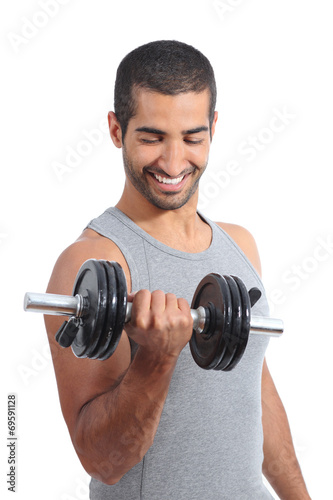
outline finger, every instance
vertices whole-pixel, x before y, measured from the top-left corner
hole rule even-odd
[[[152,292],[151,297],[151,313],[156,314],[164,312],[166,307],[166,296],[164,292],[160,290],[156,290]]]
[[[186,312],[190,312],[190,306],[186,299],[182,298],[179,298],[178,301],[178,308],[183,311]]]
[[[148,290],[142,289],[134,294],[134,296],[132,296],[133,309],[132,310],[132,315],[136,316],[137,311],[147,312],[150,310],[151,304],[151,294]]]
[[[127,296],[127,301],[129,302],[133,302],[133,300],[137,292],[130,292],[132,293],[128,293]]]
[[[169,293],[168,292],[165,296],[166,308],[171,309],[178,309],[178,300],[175,294]]]

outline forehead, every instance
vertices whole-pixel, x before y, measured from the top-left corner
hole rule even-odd
[[[209,114],[210,94],[208,89],[200,93],[189,92],[172,96],[150,91],[143,89],[135,90],[136,112],[135,116],[130,120],[129,125],[134,128],[144,125],[155,126],[164,130],[167,130],[174,127],[184,130],[201,125],[209,125]]]

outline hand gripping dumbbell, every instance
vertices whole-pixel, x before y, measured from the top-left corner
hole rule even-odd
[[[71,346],[75,356],[103,360],[108,359],[116,349],[126,322],[130,322],[132,304],[127,302],[127,288],[125,275],[119,263],[103,260],[89,259],[82,265],[76,277],[72,296],[49,294],[26,293],[24,300],[24,310],[47,314],[68,316],[69,320],[64,322],[56,334],[56,340],[63,347]],[[278,319],[263,317],[251,317],[251,309],[261,296],[260,290],[256,287],[248,291],[240,278],[233,276],[222,276],[212,273],[202,279],[194,294],[191,306],[191,315],[193,319],[193,333],[190,343],[191,353],[196,363],[202,368],[229,371],[234,368],[243,355],[248,341],[249,334],[280,336],[283,332],[283,322]]]

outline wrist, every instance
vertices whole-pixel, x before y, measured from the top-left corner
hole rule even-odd
[[[136,365],[141,366],[145,371],[163,374],[167,374],[170,372],[172,373],[176,365],[179,355],[161,352],[154,350],[149,349],[145,346],[139,346],[137,351],[135,355],[135,361]]]

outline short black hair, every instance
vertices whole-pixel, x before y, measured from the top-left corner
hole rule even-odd
[[[207,89],[210,91],[209,121],[211,127],[213,122],[216,103],[216,83],[213,69],[208,59],[198,50],[192,46],[175,40],[162,40],[148,43],[135,49],[125,56],[118,68],[116,77],[114,99],[114,108],[117,119],[121,126],[123,142],[125,137],[129,120],[136,114],[135,90],[141,88],[167,95],[176,95],[182,93],[193,92],[200,93]]]

